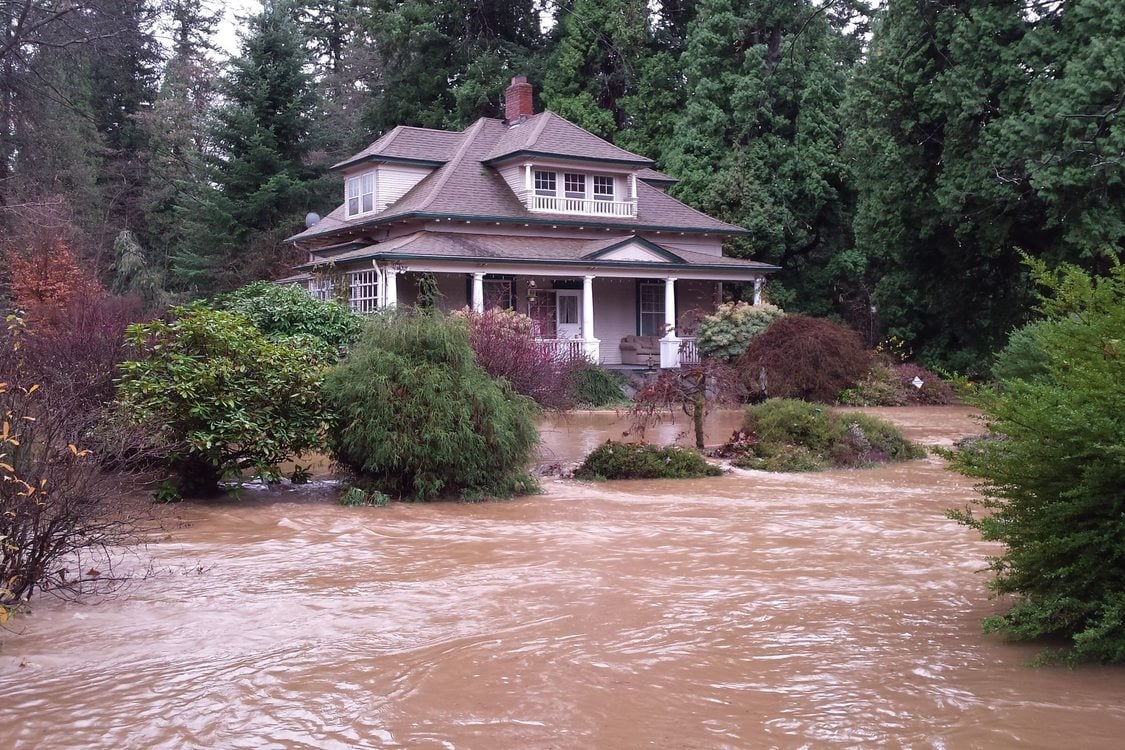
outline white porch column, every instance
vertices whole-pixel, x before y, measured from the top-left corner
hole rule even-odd
[[[392,308],[397,306],[397,279],[398,271],[394,267],[388,266],[384,272],[385,295],[382,307],[387,308]]]
[[[764,277],[759,277],[754,280],[752,303],[753,305],[757,305],[761,304],[761,295],[764,282]]]
[[[484,273],[476,272],[472,274],[473,279],[472,284],[472,294],[471,307],[474,312],[481,313],[484,311],[484,290],[483,285]]]
[[[582,329],[584,353],[589,361],[596,364],[600,362],[600,342],[594,335],[594,315],[593,282],[596,276],[586,275],[583,279],[583,292]]]
[[[665,334],[660,340],[661,368],[678,368],[680,364],[680,340],[676,332],[675,313],[676,309],[675,300],[675,277],[668,277],[665,281],[665,320],[664,324]]]

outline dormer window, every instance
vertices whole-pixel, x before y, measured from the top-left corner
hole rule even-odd
[[[564,179],[565,197],[572,198],[582,199],[586,198],[586,175],[577,173],[564,173]]]
[[[373,171],[364,174],[351,177],[346,180],[347,215],[349,218],[373,212],[375,208],[375,175]]]
[[[614,177],[603,175],[595,175],[592,177],[593,197],[596,200],[606,200],[610,201],[614,200],[615,193],[614,186]]]
[[[534,175],[536,195],[554,197],[557,193],[557,180],[555,172],[549,171],[536,170]]]

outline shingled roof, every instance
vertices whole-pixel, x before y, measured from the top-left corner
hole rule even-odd
[[[659,250],[665,261],[627,261],[629,267],[640,268],[648,267],[666,274],[670,268],[753,272],[774,271],[777,267],[764,263],[695,252],[665,246],[627,234],[587,240],[542,237],[422,231],[357,249],[330,258],[335,263],[373,259],[387,260],[437,259],[478,263],[482,261],[549,264],[581,263],[584,267],[622,265],[605,252],[634,242]],[[297,267],[302,269],[315,268],[316,262]]]
[[[336,170],[368,161],[384,161],[438,166],[449,159],[464,136],[461,132],[402,126],[398,126],[381,137],[362,151],[334,165],[331,169]]]
[[[551,113],[541,113],[513,128],[501,120],[481,118],[460,134],[399,127],[345,164],[353,164],[365,158],[373,159],[390,152],[407,153],[406,145],[396,146],[395,140],[407,138],[402,144],[422,142],[414,139],[415,133],[401,134],[387,141],[396,131],[416,131],[457,136],[455,147],[443,141],[442,163],[401,198],[382,211],[363,219],[347,220],[342,205],[314,226],[289,239],[299,241],[346,233],[356,233],[388,222],[416,218],[422,219],[445,218],[458,220],[596,227],[619,227],[624,230],[682,231],[699,233],[734,234],[745,233],[744,229],[715,219],[684,204],[641,179],[637,183],[637,217],[598,217],[532,212],[519,200],[496,170],[486,165],[499,153],[511,153],[512,144],[536,144],[562,152],[579,141],[576,135],[569,145],[549,146],[551,127],[544,126],[538,135],[526,135],[515,141],[510,134],[534,122],[571,124]],[[652,162],[611,145],[576,126],[571,127],[600,144],[599,154],[623,154],[634,159],[637,167]]]
[[[488,165],[521,155],[539,155],[586,161],[594,161],[627,165],[648,166],[653,164],[652,160],[624,150],[549,111],[545,111],[510,125],[488,154],[481,160]]]

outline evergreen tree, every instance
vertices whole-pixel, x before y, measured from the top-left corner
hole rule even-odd
[[[178,205],[188,235],[174,258],[174,273],[181,285],[194,292],[211,292],[280,271],[285,265],[281,240],[299,226],[299,218],[315,198],[320,170],[306,162],[317,103],[310,75],[306,71],[308,56],[303,37],[285,2],[268,1],[258,15],[252,17],[240,53],[218,84],[225,101],[216,111],[210,132],[215,152],[209,159],[209,183],[199,186]]]
[[[559,4],[556,16],[556,24],[553,33],[555,44],[544,79],[543,98],[546,107],[597,135],[610,140],[626,123],[626,114],[622,105],[624,97],[637,91],[640,75],[637,67],[647,58],[650,30],[649,5],[643,0],[574,0],[569,4]]]
[[[733,255],[778,263],[785,269],[778,278],[786,287],[773,289],[774,300],[789,307],[824,314],[834,298],[828,262],[849,241],[848,171],[839,151],[842,137],[839,116],[846,69],[836,56],[840,49],[838,36],[811,0],[766,5],[732,0],[700,0],[681,61],[686,79],[687,97],[668,144],[663,166],[682,181],[674,189],[681,200],[749,230],[749,235],[729,244]]]
[[[459,128],[482,116],[498,116],[503,110],[502,92],[515,71],[536,77],[535,49],[539,42],[537,3],[533,0],[493,0],[477,3],[463,3],[456,0],[372,0],[360,18],[382,65],[367,82],[372,95],[364,120],[370,133],[379,134],[399,125]]]

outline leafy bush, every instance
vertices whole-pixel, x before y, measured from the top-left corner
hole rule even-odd
[[[1016,604],[1004,614],[986,621],[986,628],[1017,639],[1062,638],[1069,642],[1065,657],[1073,661],[1125,662],[1125,448],[1125,267],[1116,264],[1107,278],[1092,277],[1070,265],[1051,275],[1041,262],[1031,262],[1034,276],[1051,294],[1040,302],[1043,318],[1018,332],[1000,362],[1022,362],[1007,369],[998,389],[981,392],[976,399],[994,436],[950,455],[953,469],[980,480],[981,499],[965,510],[951,512],[952,517],[979,531],[986,540],[1003,542],[1005,551],[990,560],[993,591],[1017,596]],[[1035,353],[1025,357],[1029,340]]]
[[[781,308],[768,304],[751,305],[745,302],[728,302],[720,305],[715,312],[703,318],[698,325],[697,346],[701,356],[714,358],[729,364],[738,359],[746,350],[751,340],[766,329],[771,323],[785,315]]]
[[[391,495],[425,501],[445,495],[468,497],[504,496],[536,490],[535,482],[526,471],[539,437],[533,419],[537,409],[533,401],[514,392],[506,380],[495,380],[475,364],[466,323],[439,315],[398,313],[372,318],[348,358],[333,370],[325,381],[324,394],[337,419],[329,435],[335,459],[378,489]]]
[[[894,425],[872,416],[854,412],[837,412],[806,402],[787,399],[773,399],[748,408],[742,431],[734,436],[720,451],[720,455],[731,457],[734,464],[746,468],[774,471],[815,471],[833,467],[862,467],[894,461],[907,460],[923,456],[925,451],[909,442]]]
[[[367,491],[360,487],[356,486],[350,486],[342,495],[339,500],[340,504],[346,507],[384,507],[388,505],[391,498],[384,494],[378,491]]]
[[[214,307],[242,314],[271,339],[279,340],[295,336],[309,337],[322,345],[325,351],[338,357],[356,339],[362,326],[362,318],[351,312],[340,303],[315,300],[296,286],[280,286],[267,281],[260,281],[216,298]]]
[[[478,313],[467,309],[455,313],[468,323],[470,335],[469,341],[478,365],[494,378],[504,378],[516,392],[532,399],[541,406],[552,409],[567,409],[574,405],[574,375],[576,370],[585,366],[586,362],[582,357],[559,356],[533,337],[533,319],[514,311],[497,308]]]
[[[845,404],[855,406],[946,405],[954,402],[953,390],[949,383],[931,371],[914,364],[896,364],[876,363],[854,388],[847,389],[841,394],[840,401]],[[914,385],[915,377],[922,381],[921,388]]]
[[[992,375],[997,380],[1030,380],[1046,374],[1050,358],[1044,347],[1044,343],[1040,339],[1050,326],[1046,320],[1024,326],[1012,332],[1006,345],[998,354],[992,368]]]
[[[117,397],[133,421],[148,428],[165,446],[167,464],[177,473],[181,492],[187,495],[210,495],[219,492],[218,482],[222,477],[239,476],[243,469],[272,467],[295,454],[323,447],[324,414],[319,392],[325,366],[315,351],[294,345],[293,341],[272,342],[245,317],[237,313],[197,307],[174,309],[172,322],[157,321],[129,326],[126,339],[134,348],[135,359],[121,363]]]
[[[575,369],[573,376],[573,391],[575,404],[596,408],[621,404],[627,400],[623,388],[625,382],[622,375],[590,363],[585,363]]]
[[[754,338],[737,364],[749,392],[760,397],[794,398],[825,403],[834,403],[845,389],[854,387],[870,367],[872,354],[866,350],[860,337],[855,331],[827,320],[801,315],[789,315],[772,322],[766,330]]]
[[[581,479],[635,479],[696,478],[721,475],[722,470],[707,462],[697,451],[677,446],[660,447],[652,445],[607,441],[588,455],[575,473],[575,477]]]

